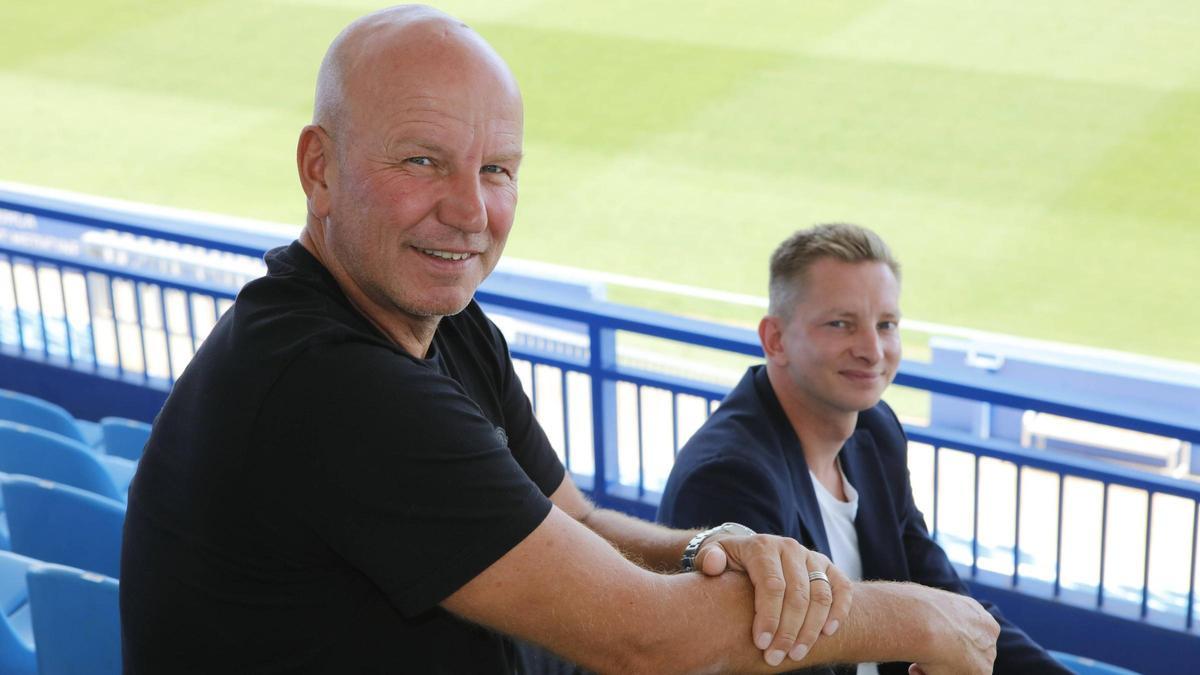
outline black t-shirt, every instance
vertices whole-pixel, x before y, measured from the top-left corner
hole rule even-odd
[[[298,242],[267,254],[268,275],[247,285],[177,382],[159,416],[130,491],[122,558],[121,605],[126,673],[511,673],[513,647],[503,636],[454,617],[437,605],[526,537],[545,517],[565,472],[542,431],[514,373],[503,337],[474,302],[462,313],[442,319],[426,359],[413,357],[389,341],[351,306],[327,271]]]

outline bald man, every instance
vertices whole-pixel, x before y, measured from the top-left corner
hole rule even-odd
[[[130,494],[122,561],[123,643],[126,673],[513,673],[513,636],[534,642],[601,673],[769,672],[828,662],[909,660],[929,672],[988,672],[994,650],[995,622],[970,599],[910,585],[850,585],[828,559],[786,538],[757,535],[733,524],[702,532],[671,530],[593,507],[570,481],[534,417],[512,368],[503,337],[471,298],[499,258],[513,221],[522,148],[522,105],[514,77],[493,50],[465,25],[430,8],[401,6],[354,21],[332,44],[319,73],[314,121],[302,131],[296,157],[309,215],[299,241],[267,254],[268,275],[245,286],[175,386],[156,423]],[[683,567],[706,574],[665,574]]]

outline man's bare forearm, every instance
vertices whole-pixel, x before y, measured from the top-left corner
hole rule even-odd
[[[580,492],[568,475],[551,497],[555,505],[607,541],[628,559],[647,569],[660,572],[678,571],[683,550],[695,531],[680,531],[628,516],[619,512],[597,507]]]
[[[757,673],[789,671],[805,667],[843,663],[903,661],[918,662],[929,660],[931,637],[937,634],[930,622],[929,596],[924,589],[907,584],[870,582],[855,584],[853,605],[844,625],[832,636],[821,635],[805,658],[798,662],[786,660],[775,669],[769,666],[743,633],[752,613],[752,589],[743,574],[727,574],[720,577],[705,578],[698,575],[682,577],[679,592],[668,591],[664,606],[680,606],[673,602],[675,595],[687,611],[671,613],[675,627],[666,626],[651,650],[663,659],[655,667],[665,668],[662,672],[722,672]]]
[[[630,560],[648,569],[659,572],[671,572],[678,571],[683,550],[696,531],[675,530],[608,509],[595,508],[587,513],[581,520],[583,524],[609,542]]]
[[[973,600],[910,584],[860,584],[845,626],[833,636],[822,636],[802,662],[786,660],[772,669],[751,640],[754,590],[747,576],[736,572],[713,577],[697,574],[657,574],[631,564],[602,539],[559,510],[552,510],[545,522],[518,545],[445,601],[444,607],[471,620],[541,644],[595,671],[632,673],[755,672],[785,671],[812,664],[885,660],[950,663],[946,672],[989,672],[979,668],[962,668],[952,659],[935,659],[928,651],[942,648],[961,649],[970,642],[955,637],[963,625],[992,619],[979,607],[984,619],[954,612]],[[936,603],[948,604],[947,613],[936,608]]]

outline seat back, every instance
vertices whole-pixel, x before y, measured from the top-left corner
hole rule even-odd
[[[28,601],[26,575],[28,570],[36,561],[8,551],[0,551],[0,673],[18,675],[37,675],[37,669]]]
[[[121,675],[122,669],[118,582],[108,577],[64,566],[49,564],[35,564],[28,570],[27,579],[34,639],[37,645],[36,658],[39,675],[66,675],[82,673],[93,675]]]
[[[0,389],[0,420],[4,420],[27,425],[55,433],[88,445],[87,441],[72,415],[59,406],[39,398],[21,393]]]
[[[105,453],[111,455],[133,460],[140,460],[143,449],[150,436],[151,426],[139,421],[116,417],[106,417],[101,420]]]
[[[119,577],[121,543],[126,506],[120,502],[72,487],[25,476],[9,475],[0,478],[0,490],[3,494],[12,551],[42,561],[67,565],[113,577]]]
[[[0,421],[0,472],[28,475],[72,486],[123,502],[126,498],[117,488],[109,474],[99,460],[82,443],[67,439],[59,435],[23,425]]]

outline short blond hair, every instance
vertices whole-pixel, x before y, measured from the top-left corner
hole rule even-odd
[[[883,240],[871,230],[854,224],[834,223],[818,225],[795,232],[777,247],[770,259],[769,296],[769,314],[788,320],[805,282],[805,275],[813,263],[822,258],[831,258],[849,263],[866,262],[881,262],[887,265],[899,282],[901,274],[900,266]]]

